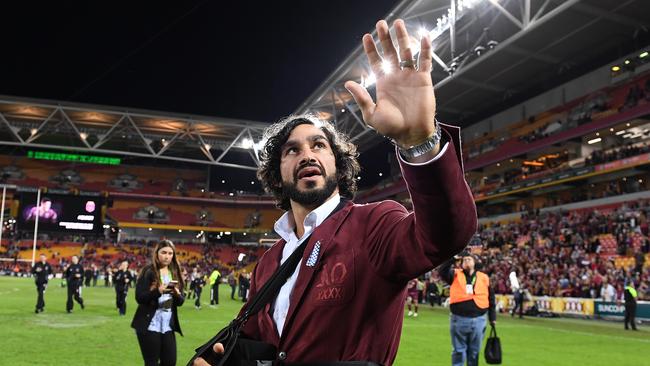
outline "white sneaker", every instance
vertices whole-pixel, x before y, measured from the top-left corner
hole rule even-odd
[[[408,314],[409,318],[411,316],[413,316],[413,312],[411,311],[409,311]]]
[[[414,313],[414,317],[417,317],[418,315],[418,313]]]

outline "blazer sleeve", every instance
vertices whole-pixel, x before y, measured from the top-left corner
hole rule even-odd
[[[393,201],[385,201],[373,207],[368,217],[365,235],[369,260],[379,275],[387,279],[407,281],[432,269],[462,250],[467,244],[476,231],[477,225],[476,207],[470,190],[464,178],[461,156],[459,129],[449,126],[443,126],[443,136],[450,144],[442,155],[434,161],[421,165],[404,164],[399,158],[404,179],[415,209],[410,213],[401,205]]]
[[[138,304],[146,305],[158,299],[161,295],[157,288],[151,289],[150,288],[153,281],[154,272],[150,270],[144,270],[142,275],[138,277],[136,284],[135,294],[136,300]]]

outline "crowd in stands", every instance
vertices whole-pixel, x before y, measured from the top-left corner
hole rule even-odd
[[[501,174],[496,174],[490,175],[481,181],[469,181],[470,186],[475,195],[482,192],[488,192],[506,186],[512,185],[528,179],[537,179],[557,173],[561,171],[569,169],[568,161],[569,157],[566,150],[557,154],[552,154],[552,158],[544,158],[541,165],[523,165],[519,168],[507,170]],[[592,166],[619,160],[647,153],[650,153],[650,143],[637,144],[625,143],[605,150],[596,150],[591,152],[589,156],[585,157],[583,166]],[[607,197],[618,194],[635,192],[638,190],[612,187],[601,197]],[[585,191],[585,200],[587,195]]]
[[[605,150],[597,150],[592,152],[589,156],[585,158],[585,164],[586,166],[610,162],[650,152],[650,145],[646,143],[642,144],[635,144],[627,143]]]
[[[511,293],[508,275],[512,270],[517,273],[523,286],[534,296],[584,297],[591,298],[600,298],[604,282],[612,284],[620,296],[627,281],[634,281],[642,299],[650,299],[650,267],[647,262],[650,245],[647,216],[650,212],[650,202],[624,204],[615,210],[607,211],[592,210],[565,212],[534,212],[524,215],[520,221],[502,224],[481,225],[473,243],[481,248],[481,261],[495,288],[496,293],[505,294]],[[605,248],[603,235],[613,237],[617,245],[613,253]],[[626,256],[629,260],[617,265],[617,254]]]

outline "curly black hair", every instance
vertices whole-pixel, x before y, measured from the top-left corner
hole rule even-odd
[[[338,189],[341,196],[348,199],[352,199],[357,191],[357,183],[356,178],[360,170],[357,148],[346,135],[338,131],[328,121],[323,121],[311,114],[289,116],[270,126],[265,131],[263,140],[266,141],[260,153],[260,163],[257,173],[257,177],[261,182],[266,192],[273,194],[276,200],[277,207],[284,210],[290,210],[290,199],[283,194],[282,180],[280,168],[282,146],[285,144],[294,128],[300,125],[309,124],[319,127],[326,136],[335,156],[336,174]]]

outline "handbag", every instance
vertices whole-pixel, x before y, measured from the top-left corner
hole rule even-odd
[[[241,329],[249,318],[256,314],[277,297],[278,293],[288,278],[292,275],[302,258],[306,247],[311,238],[311,233],[294,251],[289,257],[273,274],[254,296],[245,304],[242,312],[224,328],[219,331],[213,338],[195,350],[196,352],[186,366],[192,366],[194,360],[200,357],[213,366],[226,366],[271,365],[277,356],[277,348],[272,344],[240,337]],[[215,343],[222,343],[224,347],[224,354],[218,354],[212,350]],[[343,199],[332,212],[330,216],[337,212],[344,207],[347,201]]]
[[[497,335],[495,326],[491,324],[491,329],[490,334],[487,340],[484,353],[485,359],[487,364],[502,364],[502,353],[500,340]]]

